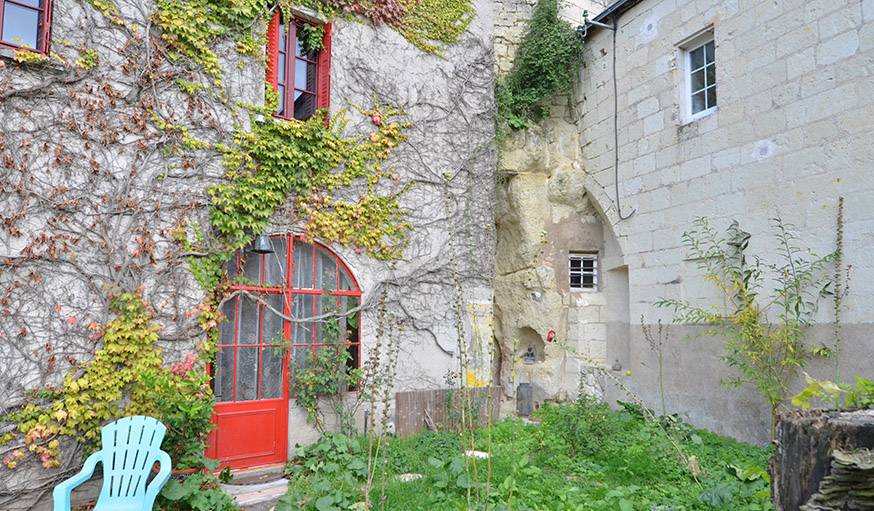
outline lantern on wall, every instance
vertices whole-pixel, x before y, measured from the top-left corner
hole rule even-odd
[[[266,234],[261,234],[256,238],[254,243],[251,249],[251,252],[259,254],[267,254],[274,253],[274,249],[272,248],[272,244],[268,235]]]

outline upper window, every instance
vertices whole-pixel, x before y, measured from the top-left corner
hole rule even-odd
[[[715,44],[712,32],[708,32],[693,39],[689,44],[685,46],[686,92],[687,109],[689,122],[714,111],[717,105]]]
[[[569,257],[569,281],[571,290],[591,290],[596,291],[598,288],[598,255],[593,253],[572,253]]]
[[[45,53],[48,48],[48,41],[49,0],[0,0],[0,44],[18,48],[28,48]]]
[[[312,116],[318,108],[327,108],[330,94],[330,24],[325,25],[321,48],[315,51],[304,46],[304,32],[309,25],[305,22],[284,15],[280,12],[275,12],[268,33],[268,80],[273,86],[278,95],[278,106],[276,115],[283,118],[303,120]]]

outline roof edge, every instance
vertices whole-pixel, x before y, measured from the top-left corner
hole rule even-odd
[[[643,0],[618,0],[591,20],[602,23],[607,19],[617,17],[642,1]],[[591,23],[588,27],[589,31],[593,31],[602,28],[597,25]]]

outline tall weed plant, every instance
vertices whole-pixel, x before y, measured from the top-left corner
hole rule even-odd
[[[790,385],[799,370],[805,366],[812,354],[803,343],[804,332],[816,311],[819,298],[830,293],[831,281],[825,273],[835,254],[820,256],[799,247],[799,240],[792,227],[778,218],[773,219],[777,245],[777,262],[767,262],[749,253],[751,234],[743,230],[735,220],[724,233],[720,232],[705,218],[698,218],[691,231],[684,233],[683,240],[690,257],[696,260],[705,280],[714,284],[720,291],[721,303],[711,306],[700,306],[680,299],[661,299],[656,305],[673,310],[675,323],[708,325],[707,334],[725,336],[724,361],[739,374],[722,382],[732,388],[747,384],[754,386],[770,406],[772,439],[777,413],[787,399]],[[765,281],[773,284],[773,290],[766,295]]]

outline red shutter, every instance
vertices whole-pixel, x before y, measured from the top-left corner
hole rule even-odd
[[[267,35],[267,58],[266,79],[273,87],[275,92],[278,88],[277,82],[278,78],[278,52],[280,20],[280,13],[278,7],[274,12],[268,26]]]
[[[323,40],[323,46],[319,55],[318,70],[318,75],[317,108],[329,109],[330,105],[330,78],[331,56],[331,34],[332,24],[328,22],[325,26]]]

